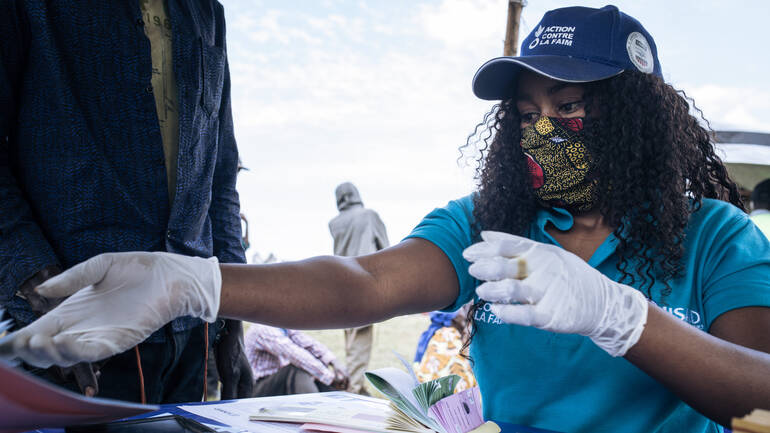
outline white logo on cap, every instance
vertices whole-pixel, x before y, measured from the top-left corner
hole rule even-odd
[[[633,32],[627,37],[626,48],[630,60],[641,72],[650,73],[654,71],[654,58],[649,44],[646,38],[639,32]]]
[[[529,49],[533,49],[540,45],[557,45],[572,46],[575,29],[575,26],[560,26],[554,25],[547,27],[539,26],[534,34],[535,38],[529,45]]]
[[[528,49],[532,49],[536,47],[539,43],[539,37],[542,33],[544,29],[544,27],[543,26],[539,26],[535,33],[535,38],[530,44]]]

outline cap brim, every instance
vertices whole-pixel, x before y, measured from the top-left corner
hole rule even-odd
[[[489,60],[479,68],[474,77],[472,86],[474,94],[481,99],[490,100],[501,100],[513,97],[519,72],[524,68],[553,79],[560,81],[581,83],[596,81],[612,77],[621,73],[624,69],[616,66],[612,66],[569,57],[548,55],[539,56],[513,57],[500,57]]]

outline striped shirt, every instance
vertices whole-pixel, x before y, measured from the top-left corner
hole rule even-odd
[[[256,380],[273,374],[285,366],[291,364],[306,371],[323,384],[330,385],[334,378],[334,373],[327,367],[335,357],[331,351],[319,342],[299,331],[252,323],[245,336],[246,355],[251,366]]]

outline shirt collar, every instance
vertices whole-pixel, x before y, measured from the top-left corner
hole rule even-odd
[[[552,208],[540,208],[536,214],[533,229],[537,232],[532,235],[533,240],[542,241],[546,239],[548,243],[559,245],[557,241],[544,229],[549,222],[556,228],[561,231],[565,231],[571,229],[574,223],[574,218],[568,210],[561,208],[554,207]],[[597,249],[588,262],[589,265],[595,267],[614,254],[616,248],[619,242],[614,233],[611,233]]]
[[[571,214],[566,209],[553,207],[555,208],[541,208],[537,211],[535,221],[536,226],[541,232],[545,233],[545,227],[550,222],[559,230],[564,231],[569,230],[574,225],[574,220]]]

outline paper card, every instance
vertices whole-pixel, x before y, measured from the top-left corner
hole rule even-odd
[[[429,411],[441,425],[447,433],[466,433],[484,423],[483,418],[480,392],[478,387],[473,387],[440,400],[430,407]]]

